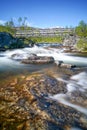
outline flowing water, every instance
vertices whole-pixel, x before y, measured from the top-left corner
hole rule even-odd
[[[83,92],[84,93],[84,97],[85,95],[87,99],[87,73],[86,72],[82,72],[76,75],[72,76],[71,76],[69,81],[64,81],[65,80],[59,79],[57,80],[61,80],[64,82],[66,82],[67,89],[67,93],[65,94],[58,94],[51,96],[50,94],[49,97],[50,98],[54,100],[58,100],[57,101],[62,103],[73,108],[74,108],[84,114],[87,115],[87,108],[82,107],[78,105],[73,104],[66,100],[68,98],[66,97],[71,98],[72,94],[71,96],[72,92],[79,91]]]
[[[11,75],[24,74],[26,74],[38,71],[44,71],[44,69],[50,70],[52,71],[52,75],[59,81],[66,83],[67,93],[65,94],[62,93],[54,95],[49,94],[48,98],[52,100],[54,100],[61,103],[65,105],[73,108],[84,114],[86,116],[87,116],[87,57],[82,56],[78,56],[70,54],[67,54],[62,51],[64,50],[59,48],[47,47],[41,46],[39,47],[35,46],[31,48],[18,49],[14,50],[9,50],[5,52],[0,52],[0,77],[4,82],[4,78],[6,78]],[[38,56],[52,56],[54,59],[56,64],[58,64],[58,61],[62,61],[65,63],[74,65],[78,66],[74,69],[70,71],[74,71],[77,72],[72,74],[67,80],[63,78],[63,71],[59,72],[57,69],[59,68],[53,64],[38,65],[26,64],[22,64],[20,61],[23,59],[28,59],[26,58],[32,55],[30,54],[35,54]],[[86,102],[82,105],[81,106],[81,102],[76,101],[72,102],[72,98],[73,100],[75,97],[73,93],[76,93],[74,92],[78,92],[82,94],[85,98],[84,102]],[[77,128],[72,128],[72,130],[76,129]],[[15,55],[14,57],[12,56]]]

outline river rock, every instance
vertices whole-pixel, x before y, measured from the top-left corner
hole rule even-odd
[[[28,57],[28,59],[26,59],[22,60],[22,63],[29,64],[41,64],[50,63],[54,63],[54,58],[52,57],[43,56],[39,56],[33,55],[35,56]]]
[[[62,63],[60,66],[64,68],[68,68],[71,69],[76,67],[76,65],[74,65]]]
[[[64,37],[63,45],[65,46],[69,46],[70,47],[71,46],[75,46],[78,41],[78,37],[74,34],[70,35],[72,34],[66,34],[65,39]]]
[[[11,59],[15,60],[19,60],[20,62],[21,58],[22,60],[24,56],[22,55],[24,54],[15,53],[17,54],[13,54],[11,55]]]
[[[38,73],[33,73],[32,75],[22,76],[17,77],[17,79],[14,79],[14,77],[8,78],[10,79],[3,82],[0,81],[0,126],[1,130],[66,130],[66,127],[71,127],[76,125],[77,126],[82,129],[87,129],[87,126],[83,115],[76,110],[72,108],[50,99],[49,98],[50,93],[52,95],[60,93],[66,94],[67,92],[66,83],[62,82],[63,81],[58,80],[53,77],[52,76]]]
[[[30,53],[32,54],[23,54],[19,53],[15,53],[11,55],[11,59],[15,60],[20,61],[24,59],[24,60],[31,59],[33,59],[31,58],[38,56],[35,54]],[[27,59],[27,57],[28,57],[28,58]]]
[[[4,32],[0,32],[0,51],[4,51],[8,49],[22,48],[24,47],[24,43],[23,43],[22,39],[13,37],[10,33]]]
[[[4,32],[0,32],[0,47],[4,47],[4,45],[7,45],[8,46],[13,39],[13,36],[12,38],[11,34]]]
[[[76,67],[76,65],[68,64],[67,64],[62,61],[58,61],[58,65],[57,63],[58,67],[66,68],[71,69],[72,69]]]

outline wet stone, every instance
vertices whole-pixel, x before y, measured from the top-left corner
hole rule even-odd
[[[57,80],[53,77],[49,75],[41,74],[31,74],[33,75],[21,76],[17,77],[17,80],[16,80],[13,78],[12,78],[3,84],[2,82],[0,85],[0,129],[3,130],[66,130],[75,126],[82,129],[87,129],[87,124],[84,115],[76,110],[70,107],[60,103],[52,100],[48,98],[50,94],[52,95],[60,93],[66,94],[67,92],[66,83]],[[15,82],[17,82],[16,81],[18,82],[13,85],[10,83]]]
[[[21,62],[25,64],[43,64],[50,63],[54,63],[54,58],[53,57],[49,57],[43,56],[44,57],[40,56],[35,56],[37,55],[29,57],[27,58],[29,59],[23,59]]]

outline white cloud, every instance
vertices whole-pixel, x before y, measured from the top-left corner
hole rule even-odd
[[[47,27],[40,27],[44,29],[48,29],[59,28],[64,28],[64,26],[47,26],[49,27],[45,26]]]
[[[0,24],[3,25],[4,25],[6,21],[2,20],[0,20]]]

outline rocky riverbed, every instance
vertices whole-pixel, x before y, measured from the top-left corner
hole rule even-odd
[[[63,48],[39,47],[35,46],[31,48],[26,48],[13,50],[9,50],[0,54],[0,130],[74,130],[86,130],[87,128],[87,58],[85,57],[81,57],[63,53],[64,49]]]
[[[45,70],[44,73],[40,73],[40,72],[24,75],[12,76],[14,77],[9,76],[9,77],[5,79],[0,81],[0,129],[3,130],[70,130],[74,128],[77,128],[86,130],[87,128],[87,118],[85,114],[75,109],[50,98],[49,99],[50,96],[62,93],[63,94],[67,94],[67,91],[66,82],[56,79],[56,75],[54,76],[53,77],[52,71],[49,71]],[[71,97],[69,100],[73,103],[76,103],[80,105],[83,101],[83,106],[87,107],[87,97],[82,95],[81,96],[82,92],[74,91],[76,92],[72,92],[74,98]],[[69,78],[74,72],[70,70],[67,71],[67,68],[64,72],[64,70],[60,68],[61,69],[57,70],[59,73],[63,71],[63,75],[60,75],[64,77],[62,78],[68,80]]]

